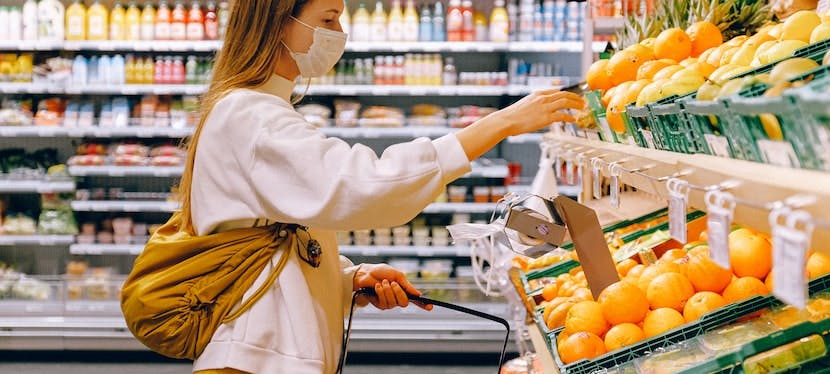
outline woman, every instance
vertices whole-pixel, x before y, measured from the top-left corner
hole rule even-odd
[[[356,289],[372,287],[378,296],[369,301],[381,309],[408,306],[407,293],[420,295],[401,272],[383,264],[354,265],[338,255],[335,231],[404,225],[434,200],[448,183],[470,171],[470,163],[506,137],[538,130],[554,122],[574,120],[560,109],[581,108],[584,102],[576,95],[552,90],[535,93],[506,108],[455,133],[435,140],[419,139],[389,147],[380,158],[370,149],[359,144],[353,147],[338,139],[327,138],[293,109],[291,98],[295,78],[321,76],[331,69],[342,55],[346,40],[338,20],[344,6],[343,0],[250,0],[233,2],[226,39],[215,65],[213,81],[203,100],[203,118],[188,148],[188,162],[179,188],[183,198],[183,226],[199,235],[272,222],[291,223],[309,227],[304,243],[319,242],[322,252],[318,268],[305,251],[293,252],[275,284],[246,314],[221,326],[194,365],[195,372],[298,373],[333,373],[338,364],[345,312]],[[250,290],[256,290],[271,269],[266,269]]]

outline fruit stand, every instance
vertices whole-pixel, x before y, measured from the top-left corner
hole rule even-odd
[[[513,262],[520,275],[513,285],[526,300],[535,348],[547,373],[712,373],[825,372],[830,366],[827,347],[830,312],[830,155],[830,101],[825,94],[830,86],[828,51],[830,47],[830,16],[800,10],[778,24],[762,16],[740,28],[733,23],[718,23],[718,17],[692,17],[669,28],[638,24],[642,18],[632,17],[618,39],[621,49],[608,59],[595,62],[588,71],[586,100],[589,104],[577,125],[558,125],[542,141],[556,153],[557,179],[579,179],[581,202],[599,201],[598,208],[625,212],[630,190],[664,201],[666,208],[603,228],[620,280],[593,296],[577,256],[561,250],[534,260],[518,258]]]

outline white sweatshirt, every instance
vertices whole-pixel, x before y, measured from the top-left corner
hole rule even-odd
[[[204,352],[194,363],[194,371],[227,367],[253,373],[334,373],[340,353],[344,314],[350,305],[355,267],[338,253],[335,231],[389,227],[404,224],[413,218],[438,196],[446,184],[470,171],[470,164],[457,138],[451,134],[432,141],[423,138],[389,147],[380,158],[368,147],[361,145],[350,146],[340,139],[328,138],[296,112],[289,102],[294,83],[275,75],[263,86],[255,90],[239,89],[230,93],[215,105],[202,130],[196,154],[191,195],[193,221],[198,235],[235,228],[257,218],[308,226],[323,248],[322,265],[315,269],[299,259],[295,249],[272,289],[248,311],[235,321],[220,326]],[[247,293],[246,299],[271,271],[269,267]]]

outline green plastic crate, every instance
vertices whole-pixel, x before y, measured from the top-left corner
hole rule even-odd
[[[587,91],[584,95],[597,125],[599,135],[601,140],[607,142],[616,143],[620,142],[615,132],[611,130],[606,118],[606,109],[601,101],[602,92],[598,90],[591,91]]]
[[[623,118],[626,123],[626,128],[630,130],[632,134],[638,134],[639,138],[641,141],[640,145],[645,148],[660,149],[664,149],[663,144],[658,142],[654,135],[654,129],[652,129],[648,121],[650,115],[648,107],[638,107],[632,104],[627,107]]]
[[[693,123],[687,121],[683,112],[685,108],[685,104],[689,99],[694,97],[696,93],[692,93],[676,98],[673,102],[664,104],[655,104],[650,106],[652,116],[654,121],[659,124],[662,130],[661,135],[665,138],[664,143],[668,144],[669,149],[675,152],[690,154],[703,153],[708,153],[709,149],[700,127]]]
[[[769,73],[777,63],[795,57],[809,58],[820,63],[822,61],[823,57],[830,48],[830,39],[808,45],[793,52],[793,54],[784,58],[761,66],[733,77],[731,78],[733,79],[760,74]]]
[[[724,133],[722,125],[726,120],[728,114],[726,107],[722,101],[708,101],[688,100],[683,103],[683,111],[685,119],[690,125],[690,127],[703,129],[699,131],[703,136],[707,144],[708,154],[716,156],[736,158],[737,159],[746,159],[747,156],[741,153],[741,148],[733,145],[731,140]],[[708,128],[711,132],[704,130]]]
[[[808,134],[808,139],[812,140],[812,145],[815,149],[815,153],[821,164],[820,170],[830,170],[830,97],[828,97],[828,88],[830,88],[830,77],[825,77],[811,83],[806,88],[795,91],[798,113]]]

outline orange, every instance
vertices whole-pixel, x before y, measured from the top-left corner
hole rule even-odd
[[[646,268],[646,266],[641,264],[637,264],[639,265],[636,265],[627,272],[626,277],[629,278],[633,279],[638,280]]]
[[[559,287],[556,283],[547,283],[543,288],[542,292],[542,296],[545,301],[551,301],[557,296]]]
[[[672,263],[660,263],[647,267],[640,276],[638,280],[638,285],[640,289],[644,292],[648,291],[648,287],[653,280],[658,276],[669,272],[682,273],[680,265]]]
[[[639,42],[639,44],[644,46],[653,50],[656,39],[657,38],[652,37],[643,40]]]
[[[684,275],[676,273],[668,273],[657,276],[649,285],[646,295],[653,310],[666,307],[674,309],[678,311],[682,311],[686,303],[694,294],[694,289],[690,281]]]
[[[625,97],[624,101],[626,105],[636,102],[637,98],[644,87],[645,87],[652,82],[647,79],[640,79],[636,80],[629,86],[624,95]]]
[[[615,86],[605,91],[601,98],[603,104],[607,109],[608,107],[611,99],[616,96],[616,93],[618,89],[618,86]]]
[[[684,250],[677,248],[671,249],[665,252],[660,258],[658,262],[674,262],[674,261],[685,257],[687,253]]]
[[[610,327],[603,315],[603,311],[601,306],[598,302],[592,301],[581,301],[571,307],[567,314],[564,327],[571,331],[583,331],[592,333],[598,336],[602,336]]]
[[[698,240],[704,242],[708,242],[708,232],[707,230],[703,230],[700,234],[698,238]]]
[[[727,303],[731,303],[745,299],[753,296],[764,295],[770,293],[765,284],[758,279],[753,277],[743,277],[735,280],[724,290],[722,295]]]
[[[689,322],[699,319],[704,314],[717,309],[725,305],[727,303],[722,296],[713,292],[705,291],[697,293],[690,298],[684,307],[683,312],[684,319]]]
[[[689,26],[686,31],[691,41],[691,57],[697,57],[710,48],[717,47],[723,43],[723,37],[719,28],[711,22],[705,21],[699,21]]]
[[[607,332],[604,340],[606,349],[609,352],[613,351],[618,349],[635,343],[641,340],[645,339],[645,334],[642,329],[635,324],[629,323],[623,323],[613,327]]]
[[[816,252],[809,256],[807,263],[807,267],[806,267],[809,278],[813,278],[821,276],[830,273],[830,257],[822,253]]]
[[[616,267],[618,273],[621,277],[625,277],[629,273],[631,269],[632,269],[639,264],[635,260],[631,259],[625,259],[617,264]]]
[[[749,234],[747,230],[737,230],[729,234],[728,241],[730,260],[733,272],[739,277],[751,276],[760,279],[764,279],[770,271],[772,266],[772,250],[771,245],[768,241],[761,237],[753,234]]]
[[[676,310],[669,308],[659,308],[648,313],[643,323],[643,330],[647,338],[649,338],[663,333],[685,324],[686,322],[681,313]]]
[[[676,28],[671,28],[661,32],[656,39],[654,46],[655,58],[668,58],[677,61],[681,61],[690,56],[692,49],[692,42],[689,36],[682,29]]]
[[[557,297],[552,300],[548,302],[546,302],[545,307],[543,313],[543,320],[547,320],[550,314],[556,307],[569,300],[571,299],[567,297]]]
[[[581,266],[577,266],[569,271],[568,273],[576,278],[577,275],[581,272],[582,272],[582,268]]]
[[[545,322],[548,328],[552,330],[560,327],[564,326],[567,315],[569,311],[577,302],[571,300],[567,300],[554,308],[545,319]]]
[[[765,280],[764,283],[768,291],[769,290],[771,293],[774,289],[774,281],[773,274],[771,271]]]
[[[613,86],[609,75],[606,68],[609,60],[605,59],[600,59],[593,63],[589,68],[586,75],[586,81],[590,89],[595,90],[607,90]]]
[[[609,324],[616,325],[622,323],[637,323],[642,321],[649,309],[649,303],[645,293],[632,283],[626,282],[616,282],[604,289],[597,300],[601,306],[603,315]]]
[[[653,60],[651,61],[647,61],[641,65],[638,69],[636,78],[639,80],[642,79],[652,79],[655,74],[662,69],[666,67],[671,66],[677,64],[673,61],[669,60]]]
[[[613,55],[609,61],[606,68],[612,83],[618,85],[624,82],[636,80],[637,76],[637,72],[639,68],[645,61],[641,59],[639,55],[630,51],[623,50]]]
[[[559,343],[558,350],[560,357],[565,364],[572,363],[584,359],[591,359],[606,353],[605,344],[601,338],[595,334],[587,332],[577,332],[570,335]]]
[[[641,61],[645,62],[655,59],[653,48],[648,48],[650,47],[640,44],[634,44],[623,50],[631,52],[635,54],[639,57]]]
[[[575,301],[593,301],[594,299],[591,291],[587,288],[579,288],[579,289],[575,291],[571,299]]]
[[[612,98],[608,105],[606,113],[606,119],[611,129],[620,134],[626,131],[625,123],[621,113],[625,112],[626,108],[624,101],[625,97],[619,94]]]
[[[703,248],[690,254],[687,266],[687,276],[697,292],[706,291],[721,293],[731,282],[733,274],[730,270],[721,267],[715,263],[709,258],[708,247],[695,247],[698,248]]]

